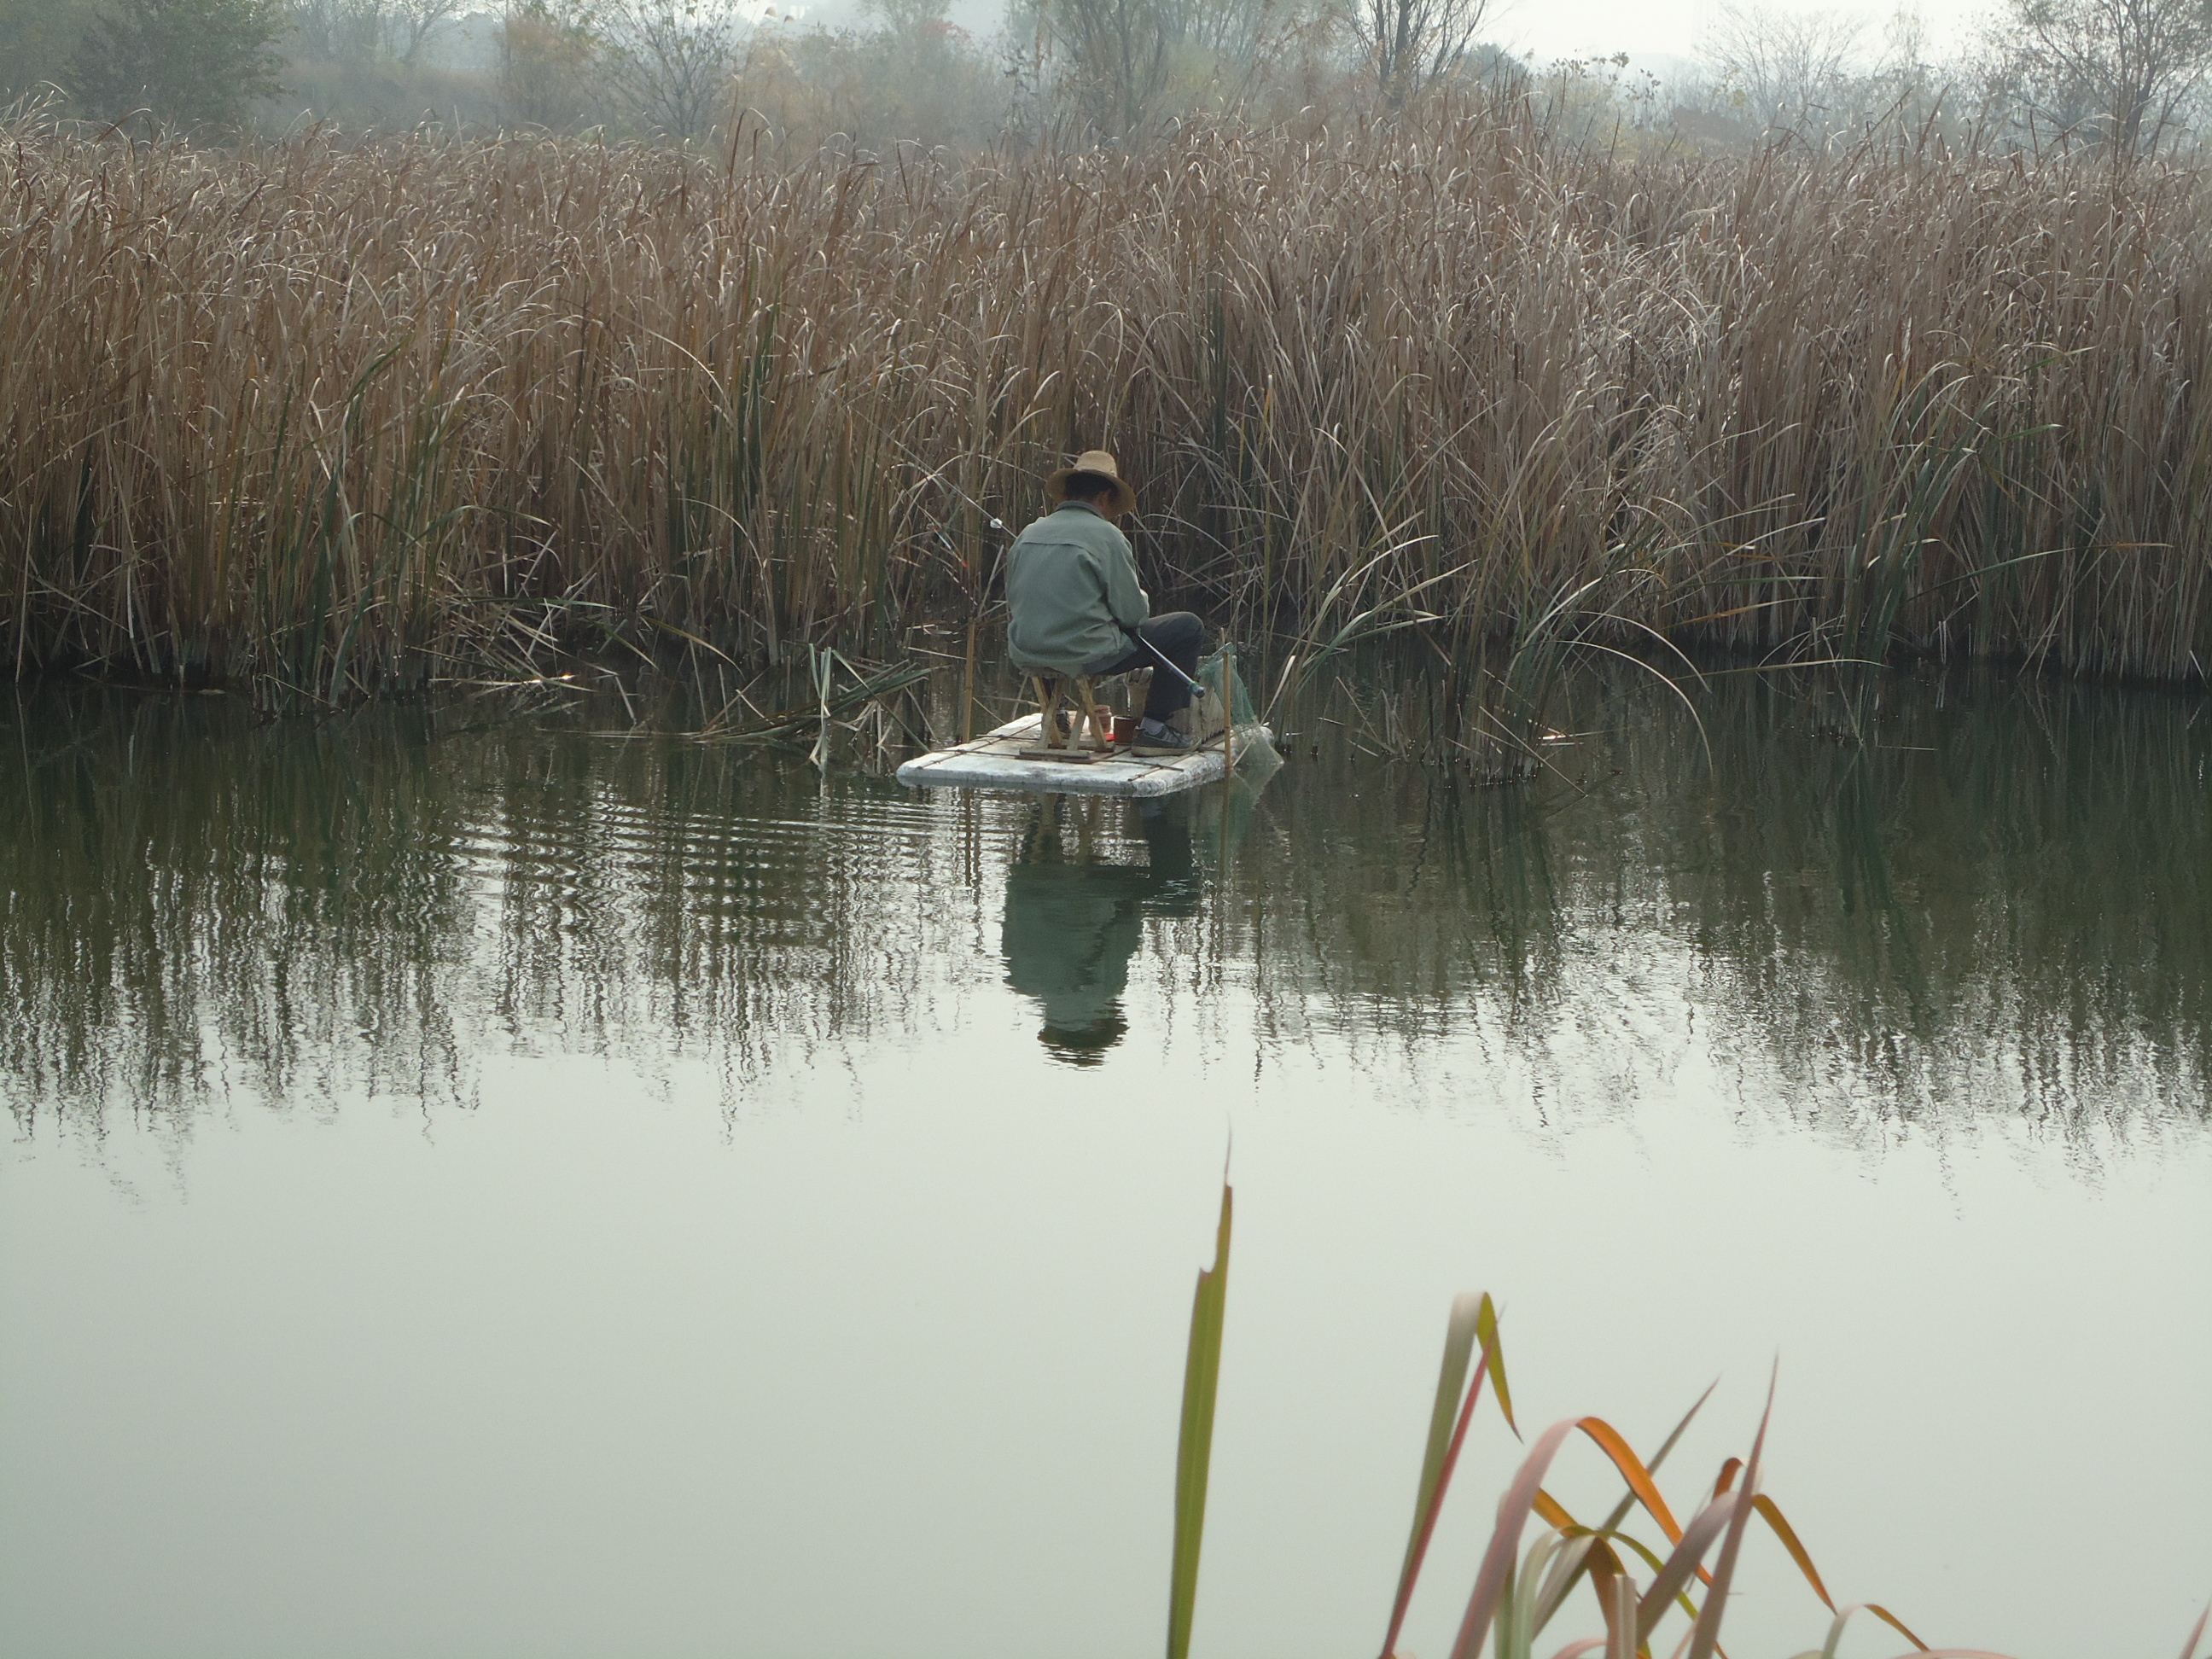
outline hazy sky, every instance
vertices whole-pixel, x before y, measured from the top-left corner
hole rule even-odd
[[[1641,55],[1692,55],[1721,9],[1718,0],[1584,0],[1576,4],[1558,4],[1550,0],[1498,0],[1491,34],[1517,49],[1544,58],[1626,52]],[[1930,48],[1940,56],[1972,33],[1977,19],[1990,9],[1984,0],[1906,0],[1906,9],[1917,11]],[[1880,52],[1886,27],[1899,8],[1883,0],[1868,0],[1824,6],[1790,5],[1784,2],[1768,8],[1778,11],[1824,11],[1863,19],[1863,40],[1870,55]]]
[[[1543,58],[1628,52],[1644,60],[1693,57],[1725,0],[1585,0],[1565,5],[1555,0],[1492,0],[1492,21],[1484,33],[1518,52]],[[1929,55],[1940,58],[1957,49],[1974,31],[1978,20],[1994,8],[1992,0],[1901,0],[1921,21]],[[1862,42],[1869,58],[1881,56],[1887,27],[1898,11],[1900,0],[1840,0],[1833,5],[1809,5],[1788,0],[1765,0],[1768,10],[1837,13],[1862,19]],[[951,0],[951,19],[981,36],[993,33],[1005,15],[1004,0]],[[802,11],[827,18],[857,10],[856,0],[819,0]],[[1641,66],[1662,73],[1669,65],[1646,61]]]

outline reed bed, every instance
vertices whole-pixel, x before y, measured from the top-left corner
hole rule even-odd
[[[2201,682],[2212,651],[2212,416],[2197,394],[2212,319],[2212,215],[2203,180],[2171,165],[1896,147],[1840,155],[1714,158],[1578,150],[1501,107],[1378,127],[1249,132],[1197,125],[1146,153],[821,154],[787,164],[741,131],[720,159],[574,142],[416,138],[350,146],[319,132],[237,152],[98,141],[37,124],[8,131],[0,245],[0,642],[16,676],[70,664],[331,701],[610,643],[785,661],[806,647],[867,649],[917,617],[982,611],[1002,532],[1042,505],[1036,476],[1076,447],[1110,444],[1144,486],[1139,544],[1158,589],[1316,635],[1362,617],[1428,618],[1449,653],[1544,632],[1697,641],[1802,661],[1919,651],[2023,659],[2074,673]]]

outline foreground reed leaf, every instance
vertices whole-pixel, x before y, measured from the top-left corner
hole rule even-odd
[[[1421,1471],[1413,1534],[1409,1538],[1407,1562],[1411,1566],[1424,1518],[1437,1491],[1454,1425],[1456,1419],[1474,1339],[1478,1310],[1487,1307],[1488,1297],[1462,1294],[1455,1298],[1449,1316],[1445,1345]]]
[[[1628,1485],[1632,1494],[1662,1529],[1671,1544],[1680,1542],[1683,1532],[1657,1488],[1650,1473],[1617,1431],[1603,1419],[1591,1415],[1577,1420],[1576,1424],[1606,1455]]]
[[[1544,1474],[1564,1442],[1577,1425],[1575,1419],[1565,1419],[1549,1427],[1534,1444],[1501,1504],[1497,1525],[1481,1565],[1451,1656],[1451,1659],[1479,1659],[1493,1618],[1510,1582],[1517,1554],[1519,1537],[1534,1505]]]
[[[1803,1546],[1771,1498],[1761,1492],[1753,1497],[1755,1510],[1768,1524],[1807,1579],[1822,1602],[1832,1611],[1835,1604]]]
[[[1528,1631],[1531,1638],[1545,1628],[1564,1602],[1571,1587],[1581,1581],[1595,1551],[1604,1547],[1600,1540],[1588,1535],[1574,1536],[1554,1533],[1556,1547],[1550,1566],[1535,1587],[1535,1593],[1528,1606]]]
[[[1733,1520],[1741,1497],[1733,1492],[1717,1498],[1692,1517],[1672,1554],[1666,1559],[1638,1606],[1638,1643],[1647,1640],[1673,1600],[1685,1590],[1690,1579],[1699,1575],[1703,1555]]]
[[[1652,1476],[1712,1393],[1709,1386],[1646,1465],[1608,1422],[1594,1416],[1553,1424],[1532,1447],[1503,1499],[1449,1659],[1480,1659],[1495,1629],[1497,1659],[1535,1659],[1535,1639],[1586,1577],[1606,1622],[1606,1635],[1570,1641],[1553,1659],[1574,1659],[1603,1651],[1607,1659],[1650,1659],[1650,1639],[1668,1613],[1679,1606],[1691,1624],[1675,1652],[1677,1659],[1725,1659],[1718,1642],[1735,1569],[1753,1516],[1764,1520],[1832,1617],[1824,1647],[1796,1659],[1835,1659],[1844,1631],[1854,1613],[1870,1612],[1914,1644],[1913,1659],[2005,1659],[1981,1649],[1933,1649],[1887,1609],[1870,1601],[1838,1609],[1808,1552],[1778,1505],[1758,1489],[1776,1390],[1773,1376],[1748,1458],[1725,1460],[1707,1502],[1684,1527],[1677,1522]],[[1381,1659],[1392,1659],[1411,1595],[1486,1375],[1502,1366],[1491,1298],[1462,1296],[1453,1305],[1425,1453],[1416,1517]],[[1630,1488],[1601,1527],[1583,1526],[1541,1484],[1560,1448],[1578,1430],[1603,1452]],[[1665,1559],[1617,1527],[1640,1504],[1664,1531],[1674,1548]],[[1620,1551],[1629,1553],[1650,1567],[1655,1577],[1639,1598]],[[1519,1540],[1533,1514],[1549,1528],[1521,1559]],[[2209,1607],[2190,1635],[2182,1659],[2192,1659],[2212,1610]],[[1477,1340],[1484,1347],[1448,1434]],[[1701,1605],[1691,1598],[1699,1579],[1707,1586]],[[1702,1563],[1717,1543],[1719,1552],[1710,1571]]]
[[[1865,1609],[1890,1626],[1914,1644],[1916,1648],[1923,1651],[1932,1651],[1923,1640],[1895,1615],[1880,1603],[1864,1603]]]
[[[1488,1293],[1455,1297],[1452,1308],[1419,1483],[1413,1525],[1381,1656],[1386,1659],[1393,1653],[1486,1373],[1493,1376],[1509,1427],[1513,1424],[1509,1398],[1504,1390],[1502,1352],[1498,1337],[1495,1310]],[[1480,1335],[1485,1351],[1462,1405],[1462,1388],[1474,1342]]]
[[[1206,1504],[1211,1445],[1221,1352],[1231,1230],[1232,1188],[1224,1182],[1214,1266],[1198,1274],[1186,1368],[1176,1473],[1170,1620],[1166,1651],[1168,1659],[1188,1659]]]
[[[1476,1310],[1481,1298],[1463,1293],[1455,1298],[1448,1322],[1447,1334],[1417,1492],[1412,1526],[1381,1655],[1386,1659],[1393,1653],[1438,1508],[1462,1387],[1474,1339]]]
[[[1602,1607],[1607,1627],[1605,1646],[1606,1659],[1637,1659],[1637,1601],[1633,1582],[1625,1574],[1604,1586]]]
[[[1764,1443],[1771,1421],[1776,1377],[1771,1375],[1769,1395],[1743,1474],[1743,1488],[1730,1519],[1721,1552],[1713,1571],[1705,1607],[1692,1632],[1687,1659],[1712,1659],[1735,1565],[1757,1496]]]
[[[1536,1513],[1566,1538],[1589,1540],[1590,1547],[1576,1571],[1549,1590],[1550,1603],[1540,1611],[1540,1625],[1572,1590],[1583,1574],[1589,1575],[1601,1607],[1611,1607],[1617,1584],[1629,1580],[1614,1544],[1622,1544],[1641,1557],[1656,1572],[1663,1564],[1640,1541],[1608,1528],[1596,1529],[1579,1523],[1553,1496],[1540,1487],[1534,1505]],[[1694,1614],[1694,1606],[1684,1599],[1685,1608]]]
[[[1520,1435],[1515,1419],[1498,1334],[1496,1310],[1488,1293],[1482,1295],[1476,1317],[1476,1334],[1481,1343],[1484,1358],[1503,1414],[1517,1438]]]
[[[1754,1511],[1766,1522],[1822,1602],[1833,1613],[1836,1607],[1820,1577],[1796,1534],[1771,1498],[1762,1493],[1753,1497]],[[1729,1491],[1737,1474],[1744,1467],[1742,1460],[1730,1456],[1721,1468],[1713,1492],[1717,1497]],[[1903,1632],[1917,1642],[1909,1631]]]
[[[1646,1559],[1656,1571],[1661,1564],[1643,1544],[1617,1531],[1638,1499],[1632,1486],[1597,1528],[1589,1529],[1601,1538],[1622,1543]],[[1717,1386],[1717,1381],[1707,1388],[1682,1416],[1645,1466],[1645,1473],[1655,1479],[1657,1472]],[[1545,1494],[1540,1493],[1540,1513],[1547,1503],[1563,1516],[1566,1512]],[[1593,1571],[1597,1565],[1597,1558],[1593,1559]]]
[[[1819,1651],[1799,1656],[1799,1659],[1835,1659],[1845,1626],[1855,1613],[1863,1611],[1874,1613],[1913,1642],[1917,1655],[1931,1655],[1940,1652],[1961,1652],[1979,1650],[1941,1650],[1929,1649],[1927,1644],[1887,1609],[1875,1603],[1854,1603],[1836,1610],[1823,1646]]]

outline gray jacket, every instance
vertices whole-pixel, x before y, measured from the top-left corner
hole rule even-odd
[[[1065,502],[1022,532],[1009,551],[1006,589],[1010,607],[1009,654],[1018,667],[1066,674],[1099,672],[1129,653],[1127,632],[1149,618],[1149,598],[1139,583],[1130,544],[1119,529],[1088,502]]]

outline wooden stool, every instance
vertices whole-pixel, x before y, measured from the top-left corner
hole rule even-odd
[[[1110,750],[1110,731],[1102,728],[1097,714],[1097,694],[1094,680],[1087,676],[1055,676],[1038,674],[1030,676],[1030,684],[1041,709],[1040,750],[1022,751],[1023,757],[1086,761]],[[1072,684],[1076,702],[1064,747],[1060,742],[1057,720],[1063,696]],[[1086,746],[1082,741],[1087,729],[1090,739]]]

